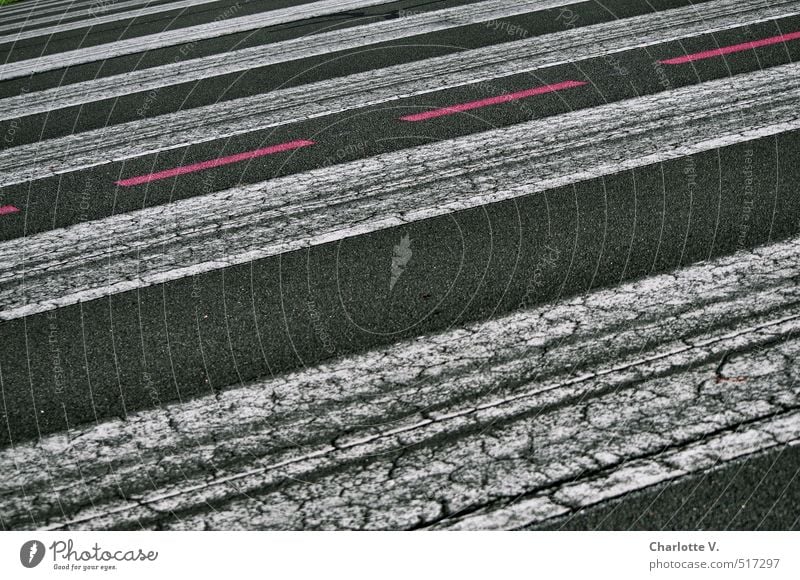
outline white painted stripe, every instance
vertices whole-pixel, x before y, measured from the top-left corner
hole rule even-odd
[[[771,451],[776,452],[800,445],[800,411],[781,413],[777,410],[777,415],[698,439],[685,447],[673,448],[665,441],[665,451],[644,457],[637,457],[614,470],[605,471],[590,479],[577,478],[573,481],[558,485],[551,489],[503,506],[494,506],[483,509],[477,513],[434,524],[430,530],[505,530],[523,528],[557,518],[570,516],[585,508],[600,505],[606,501],[623,497],[632,492],[643,490],[659,484],[668,484],[689,475],[696,476],[710,473],[727,466],[734,467]],[[751,365],[743,370],[757,373],[761,370],[758,365],[770,362],[766,357],[753,356]],[[800,354],[796,340],[790,343],[794,357]],[[703,379],[698,372],[693,376],[677,377],[677,380]],[[707,365],[701,369],[708,375],[713,373],[713,365]],[[704,417],[693,414],[693,418],[702,423]],[[783,377],[774,376],[777,385]],[[602,445],[603,439],[597,438],[595,442]],[[645,439],[651,433],[642,433]],[[702,408],[710,412],[712,408]]]
[[[0,320],[8,320],[84,301],[307,247],[511,198],[791,130],[800,128],[800,64],[792,64],[583,110],[271,180],[0,243]]]
[[[396,0],[322,0],[310,4],[285,8],[257,14],[225,19],[210,23],[168,31],[40,57],[7,64],[0,66],[0,80],[7,80],[81,64],[198,41],[316,17],[389,3]]]
[[[122,9],[141,5],[140,0],[131,0],[113,5],[95,2],[86,9],[76,10],[63,14],[30,20],[24,23],[26,30],[0,37],[0,44],[14,42],[25,39],[51,35],[67,31],[91,27],[97,25],[185,8],[218,1],[219,0],[184,0],[163,4],[156,4],[135,10],[118,12],[103,16],[104,13],[114,9]],[[19,29],[19,24],[0,26],[0,31]],[[61,23],[64,18],[72,19],[87,16],[91,18]],[[58,23],[51,26],[32,29],[29,28],[49,24],[54,22]],[[219,12],[225,12],[224,8]]]
[[[565,0],[489,0],[482,2],[381,22],[238,50],[58,87],[21,96],[0,100],[0,119],[7,119],[90,102],[200,79],[311,57],[417,35],[563,5]]]
[[[510,528],[542,520],[625,493],[800,439],[798,367],[790,362],[800,356],[800,287],[794,282],[800,270],[800,240],[791,240],[658,276],[431,335],[181,403],[59,433],[0,450],[0,510],[12,528],[60,527],[66,524],[97,529],[151,521],[155,511],[179,513],[162,524],[191,528],[206,520],[214,527],[240,526],[298,528],[318,517],[330,517],[329,527],[347,527],[359,505],[371,505],[373,527],[403,528],[439,516],[439,500],[446,499],[455,515],[465,507],[487,506],[437,523],[441,527]],[[544,490],[525,502],[493,504],[492,499],[536,490]],[[748,376],[746,381],[718,381],[715,372],[722,355],[733,350],[724,368],[727,377]],[[254,495],[266,499],[250,518],[242,515]],[[291,493],[270,495],[273,482]],[[292,500],[306,502],[307,511],[298,510]],[[216,510],[206,513],[205,500],[212,500]],[[579,360],[582,374],[573,372]]]
[[[30,3],[26,2],[13,5],[19,8],[15,14],[3,14],[9,17],[8,21],[24,21],[17,24],[22,27],[25,20],[30,21],[33,18],[37,18],[43,15],[48,15],[48,18],[54,19],[58,21],[65,18],[69,18],[70,13],[77,10],[85,9],[98,4],[98,0],[71,0],[66,7],[58,2],[42,2],[39,8],[33,9]],[[159,3],[158,0],[125,0],[135,6],[148,5]],[[112,3],[97,9],[106,10],[113,10],[117,4],[121,4],[123,0],[116,0]],[[27,8],[22,9],[23,5]]]
[[[99,4],[101,0],[43,0],[37,3],[26,0],[9,6],[2,8],[2,15],[17,20],[23,20],[47,14],[57,13],[56,18],[68,18],[70,13],[73,11]],[[163,0],[126,0],[132,5],[147,5],[159,3],[163,3]],[[103,10],[114,10],[117,5],[122,4],[122,0],[111,0]]]
[[[722,0],[706,5],[707,10],[699,12],[693,7],[593,26],[415,62],[304,85],[127,123],[0,151],[0,187],[163,151],[348,110],[524,72],[686,37],[707,31],[723,30],[766,18],[777,10],[752,8],[762,0]],[[68,103],[67,96],[48,94],[44,101],[32,94],[0,102],[0,111],[6,110],[12,118],[41,107],[51,107],[53,102]],[[71,94],[77,99],[99,100],[105,93],[87,92]],[[786,2],[786,14],[800,10],[800,1]],[[144,87],[145,80],[138,76],[136,84]]]
[[[87,3],[95,0],[68,0],[32,0],[21,2],[0,8],[1,12],[4,17],[20,14],[25,14],[37,12],[41,10],[58,8],[63,11],[68,10],[74,5],[78,5],[82,3]]]

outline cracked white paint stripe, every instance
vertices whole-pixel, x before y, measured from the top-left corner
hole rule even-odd
[[[7,64],[0,66],[0,80],[5,80],[23,77],[33,74],[106,59],[238,33],[346,11],[389,3],[396,0],[321,0],[312,3],[227,19],[209,23],[78,49]]]
[[[52,35],[72,30],[77,30],[103,24],[155,14],[167,11],[182,9],[218,1],[216,0],[183,0],[164,4],[157,4],[143,8],[100,16],[111,8],[115,9],[137,6],[141,3],[137,1],[123,2],[113,5],[101,4],[99,7],[73,11],[66,14],[70,19],[74,17],[89,16],[90,18],[83,20],[72,21],[34,29],[21,31],[14,34],[0,36],[0,43],[11,43],[26,39]],[[25,21],[25,28],[60,20],[63,16],[51,17],[34,20]],[[0,26],[0,31],[19,28],[19,25]],[[224,12],[225,8],[219,11]]]
[[[547,35],[366,72],[135,121],[0,151],[0,187],[177,148],[358,108],[535,70],[542,68],[735,27],[797,12],[800,8],[800,2],[795,1],[767,8],[758,0],[721,0],[704,5],[704,11],[689,7]],[[13,118],[53,107],[54,98],[62,106],[94,101],[114,95],[101,80],[99,85],[68,85],[54,93],[47,91],[0,100],[0,118]],[[148,70],[137,72],[131,80],[139,90],[169,85],[172,77]],[[246,68],[269,62],[269,58],[292,59],[292,53],[281,51],[278,57],[261,53],[272,49],[268,46],[257,48]],[[179,63],[189,74],[207,75],[206,60]],[[316,50],[312,36],[298,47],[301,55]]]
[[[40,13],[38,11],[58,9],[65,13],[69,13],[70,11],[93,3],[97,3],[97,0],[26,0],[23,2],[18,2],[9,6],[3,7],[3,14],[32,13]],[[154,3],[159,0],[132,0],[139,4],[147,4]],[[112,6],[117,4],[122,0],[110,0]]]
[[[0,320],[8,320],[84,301],[307,247],[532,193],[783,132],[800,127],[800,63],[782,66],[565,114],[261,182],[0,243]]]
[[[4,17],[23,18],[30,17],[32,13],[48,12],[54,10],[58,10],[63,13],[67,13],[72,9],[95,2],[96,0],[32,0],[14,4],[2,8],[2,13]]]
[[[339,30],[188,60],[63,86],[0,100],[0,119],[8,119],[154,89],[177,84],[330,53],[447,29],[474,23],[503,18],[531,11],[542,10],[563,5],[564,0],[488,0],[482,2]]]
[[[589,480],[564,484],[553,490],[514,502],[510,507],[483,510],[479,513],[434,526],[430,529],[469,530],[509,530],[569,514],[650,486],[671,481],[683,476],[716,470],[727,463],[778,447],[782,444],[800,445],[800,411],[751,425],[743,429],[704,439],[680,449],[659,454],[657,458],[637,459],[616,470]]]
[[[800,439],[800,371],[794,362],[800,354],[800,286],[800,240],[795,239],[658,276],[386,347],[209,396],[50,436],[0,451],[0,509],[12,527],[117,527],[157,521],[166,527],[259,528],[404,528],[428,521],[441,526],[481,528],[521,526]],[[445,503],[453,513],[478,506],[470,517],[441,518]],[[522,495],[526,498],[508,507],[505,501]],[[731,351],[723,368],[719,361]]]

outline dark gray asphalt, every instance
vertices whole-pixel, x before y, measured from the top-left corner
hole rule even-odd
[[[515,309],[526,294],[529,282],[548,245],[560,251],[558,266],[543,273],[542,283],[528,297],[531,305],[734,252],[739,247],[740,217],[745,203],[744,146],[736,146],[693,156],[697,177],[692,196],[684,173],[688,162],[680,160],[503,202],[229,268],[1,323],[1,342],[21,346],[0,351],[8,431],[2,431],[2,442],[28,438],[108,416],[117,416],[153,405],[151,379],[162,403],[202,394],[259,377],[313,364],[328,357],[391,343],[401,338],[443,329]],[[800,199],[796,194],[800,134],[794,132],[752,143],[756,199],[746,240],[747,248],[800,233]],[[392,294],[387,294],[393,245],[407,233],[415,241],[415,265]],[[308,303],[313,303],[335,347],[319,339]],[[56,388],[52,357],[54,339],[64,367],[64,382]]]
[[[0,189],[1,199],[26,211],[4,218],[0,239],[10,239],[206,193],[414,146],[487,130],[665,90],[664,74],[670,89],[793,62],[800,57],[800,43],[765,47],[756,52],[739,53],[685,67],[654,68],[653,61],[712,46],[734,44],[800,28],[800,16],[700,37],[689,42],[681,41],[620,53],[615,63],[600,57],[495,80],[419,96],[370,107],[166,151]],[[156,100],[147,100],[147,116],[208,104],[223,95],[222,100],[245,96],[259,90],[331,78],[442,53],[437,47],[430,55],[422,37],[412,37],[402,46],[370,47],[369,58],[354,60],[338,55],[324,56],[314,63],[294,62],[274,66],[283,72],[278,76],[263,70],[270,85],[245,77],[232,86],[229,78],[161,90]],[[0,123],[0,134],[10,135],[15,146],[142,118],[136,113],[148,96],[141,94],[128,97]],[[117,180],[297,139],[311,139],[317,142],[313,147],[263,158],[254,161],[126,188],[117,188]],[[560,82],[566,79],[588,81],[591,85],[537,97],[534,104],[524,101],[475,110],[468,115],[449,116],[425,123],[406,123],[398,120],[399,116],[501,93]],[[482,39],[480,28],[472,28],[471,34]],[[618,72],[620,65],[628,72],[623,78]],[[87,205],[85,192],[91,191],[91,200]]]
[[[479,23],[349,50],[267,66],[162,88],[154,100],[147,91],[60,110],[58,115],[43,113],[0,122],[0,132],[6,136],[13,121],[14,128],[8,147],[140,119],[142,107],[146,105],[146,116],[153,116],[216,103],[390,66],[518,40],[498,25],[496,29]],[[659,52],[630,51],[619,56],[625,68],[632,67],[625,79],[605,58],[586,60],[553,71],[589,77],[601,95],[592,104],[663,90],[663,81],[651,63],[659,58],[692,51],[685,41],[659,45]],[[131,71],[173,62],[177,58],[196,57],[230,51],[229,35],[193,45],[188,53],[181,54],[182,45],[165,49],[162,59],[153,50],[129,63],[123,57],[36,75],[29,78],[0,81],[0,94],[13,95]],[[734,55],[727,63],[721,59],[701,65],[699,72],[693,67],[680,67],[667,70],[669,80],[675,86],[729,75],[759,67],[793,62],[796,57],[796,45],[771,47],[758,54]],[[798,18],[789,18],[696,39],[700,48],[774,35],[797,26]],[[521,27],[532,37],[569,29],[558,8],[502,19],[502,24]],[[644,5],[621,2],[605,9],[591,2],[581,3],[580,24],[589,25],[652,12],[653,8]],[[319,28],[290,29],[235,45],[237,49],[266,44],[313,33]],[[432,96],[426,95],[425,100],[402,100],[397,107],[428,105]],[[689,4],[688,0],[662,0],[658,7],[675,7]],[[409,6],[396,7],[392,4],[374,8],[391,8],[395,11],[420,9],[408,2]],[[441,93],[444,104],[459,96],[458,91]],[[315,121],[316,132],[336,120]],[[526,74],[517,84],[527,87],[533,79]],[[475,86],[459,89],[462,95],[474,94]],[[82,74],[78,71],[82,66],[91,67]],[[510,117],[505,123],[520,122]],[[451,121],[449,125],[458,127],[460,123]],[[480,110],[478,116],[492,113]],[[350,25],[362,24],[357,18]],[[342,28],[325,26],[324,30]],[[449,2],[455,6],[466,2]],[[203,51],[206,42],[212,45]]]
[[[223,0],[198,5],[190,9],[186,8],[161,12],[140,17],[122,19],[107,23],[92,24],[82,28],[0,44],[0,54],[8,52],[4,62],[13,62],[121,40],[214,22],[220,19],[243,17],[264,12],[263,0]],[[270,36],[302,26],[306,35],[323,26],[346,26],[364,23],[360,20],[372,17],[383,18],[387,11],[387,4],[353,12],[341,12],[330,16],[314,18],[256,32],[262,42]],[[228,36],[221,42],[217,39],[217,50],[227,50],[241,42],[252,42],[253,31]],[[412,6],[419,10],[435,9],[448,4],[447,0],[437,0],[422,3],[418,1],[398,3],[398,6]],[[273,10],[306,4],[314,0],[269,0],[269,9]],[[108,74],[118,63],[111,60],[108,67],[103,65],[104,74]],[[202,41],[197,49],[199,53],[210,49]],[[172,47],[170,61],[180,50]],[[464,4],[470,1],[461,0],[452,4]],[[393,6],[388,12],[399,9]],[[147,66],[147,60],[139,66]],[[87,20],[84,16],[81,21]]]
[[[532,530],[758,530],[800,530],[800,447],[784,447],[742,461],[730,462],[711,472],[652,487],[644,491],[632,493],[619,501],[608,502],[596,508],[589,508],[567,518],[528,528]]]
[[[336,357],[509,312],[521,306],[544,303],[800,234],[800,131],[789,132],[752,141],[755,203],[743,246],[740,223],[746,201],[743,144],[685,158],[369,234],[0,323],[0,347],[1,446],[162,404],[199,396]],[[654,60],[800,29],[799,16],[617,54],[628,75],[600,57],[497,80],[355,110],[87,169],[0,189],[0,200],[23,210],[1,218],[0,240],[10,240],[113,215],[216,191],[388,152],[662,91],[665,85]],[[594,529],[797,528],[800,454],[791,448],[582,513],[547,529]],[[168,87],[147,107],[152,116],[513,40],[506,32],[477,24],[353,50]],[[0,62],[11,62],[209,21],[236,2],[224,0],[184,14],[166,12],[136,23],[122,22],[0,47]],[[0,123],[0,135],[14,135],[6,148],[136,120],[148,93],[144,92]],[[408,0],[349,13],[203,41],[192,46],[191,58],[396,17],[400,9],[433,10],[468,2]],[[687,86],[793,62],[800,58],[800,42],[664,70],[671,87]],[[172,62],[181,47],[177,46],[0,83],[0,97]],[[299,151],[122,190],[113,184],[119,179],[295,139],[314,139],[318,145]],[[397,120],[399,115],[550,83],[567,79],[589,81],[589,86],[537,98],[534,110],[514,103],[411,125]],[[691,3],[687,0],[663,0],[647,3],[616,1],[572,4],[583,26]],[[414,240],[415,264],[392,293],[388,293],[392,247],[406,234]],[[556,9],[506,19],[538,35],[566,28]],[[558,261],[531,295],[528,284],[547,247],[558,249]],[[262,10],[258,2],[242,2],[237,17]],[[687,163],[696,168],[695,186],[686,181]],[[302,3],[287,0],[269,4],[272,9]],[[53,352],[63,372],[56,381]],[[89,209],[83,205],[86,191],[92,192]]]
[[[324,31],[340,29],[398,17],[400,10],[424,12],[473,3],[479,0],[402,0],[352,11],[332,14],[191,43],[177,45],[127,57],[112,58],[102,62],[50,73],[33,75],[29,87],[52,86],[56,78],[58,83],[70,83],[168,63],[178,59],[193,58],[300,37]],[[225,0],[201,5],[194,9],[160,13],[131,20],[124,20],[44,37],[37,37],[0,45],[0,54],[5,54],[4,62],[13,62],[90,46],[213,22],[219,19],[235,18],[264,12],[263,0]],[[269,10],[305,4],[311,0],[270,0]],[[4,86],[1,90],[15,91],[17,87],[26,86],[26,80]]]

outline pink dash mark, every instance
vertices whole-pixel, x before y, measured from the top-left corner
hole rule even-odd
[[[3,206],[0,206],[0,216],[10,214],[16,213],[20,211],[18,208],[12,205],[7,205]]]
[[[582,86],[588,83],[580,81],[565,81],[560,83],[538,87],[517,92],[505,94],[475,101],[464,103],[416,114],[400,117],[401,120],[408,121],[421,121],[492,105],[498,104],[575,87]]]
[[[134,177],[117,181],[116,184],[122,186],[133,186],[181,175],[213,168],[255,158],[308,146],[316,144],[310,140],[296,140],[277,145],[201,162],[158,172]]]
[[[792,33],[776,36],[755,41],[748,42],[715,49],[659,61],[660,63],[672,65],[683,64],[699,60],[707,59],[728,54],[735,53],[794,40],[800,39],[800,31]]]

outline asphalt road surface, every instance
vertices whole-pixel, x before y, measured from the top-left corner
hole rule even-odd
[[[798,529],[800,498],[800,338],[800,1],[345,0],[26,0],[0,8],[0,465],[0,526],[7,529],[603,529]]]

